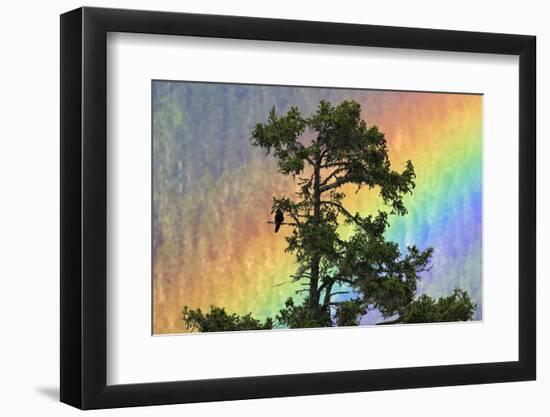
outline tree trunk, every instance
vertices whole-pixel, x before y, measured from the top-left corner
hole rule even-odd
[[[319,291],[318,289],[319,277],[320,255],[314,254],[311,261],[311,275],[309,293],[309,307],[313,316],[317,315],[319,308]],[[318,157],[314,169],[314,201],[313,224],[315,233],[317,233],[317,227],[320,222],[320,209],[321,203],[320,180],[320,172],[321,158]],[[318,241],[314,243],[317,245]]]

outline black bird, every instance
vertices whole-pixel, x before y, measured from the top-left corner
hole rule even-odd
[[[282,211],[279,207],[276,211],[275,218],[275,233],[277,233],[280,227],[280,226],[284,220],[284,216]]]

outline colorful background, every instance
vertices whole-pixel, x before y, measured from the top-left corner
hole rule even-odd
[[[296,266],[293,255],[286,253],[285,227],[276,235],[269,224],[272,196],[292,196],[296,186],[292,180],[279,174],[274,161],[249,143],[250,134],[255,124],[266,121],[269,110],[274,106],[279,114],[296,105],[305,117],[314,112],[321,98],[337,104],[343,100],[354,99],[361,104],[363,117],[369,126],[375,123],[386,135],[392,167],[400,172],[406,160],[411,159],[417,173],[416,190],[404,202],[410,213],[404,217],[391,216],[387,238],[404,247],[414,243],[420,248],[434,247],[433,268],[424,274],[417,291],[436,297],[450,294],[455,287],[466,289],[478,306],[474,319],[482,318],[482,95],[316,88],[153,81],[153,332],[157,334],[185,332],[181,314],[183,306],[206,309],[213,304],[239,314],[251,313],[257,318],[274,317],[285,301],[298,287],[288,281]],[[345,204],[349,210],[368,214],[382,207],[376,193],[349,188]],[[362,324],[372,324],[382,319],[376,311],[371,311],[362,319]]]

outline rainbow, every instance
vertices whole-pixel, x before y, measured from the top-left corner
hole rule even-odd
[[[180,318],[183,306],[206,309],[212,304],[225,307],[227,311],[242,314],[250,312],[257,318],[274,317],[286,299],[300,289],[299,284],[288,282],[296,266],[293,254],[286,253],[285,229],[274,235],[269,221],[272,196],[292,195],[296,187],[292,180],[278,174],[274,161],[255,151],[249,151],[252,156],[240,167],[221,172],[216,176],[206,175],[193,183],[177,203],[181,218],[155,252],[153,271],[153,330],[155,334],[178,333],[186,331]],[[364,119],[368,125],[376,124],[386,135],[392,167],[400,171],[408,159],[412,159],[417,176],[415,192],[405,199],[409,214],[403,217],[391,216],[387,237],[403,247],[414,244],[421,248],[434,247],[433,266],[420,283],[418,291],[435,297],[450,294],[455,287],[466,289],[478,305],[475,318],[481,319],[482,309],[482,95],[306,88],[295,88],[292,96],[315,96],[307,102],[318,103],[317,98],[328,95],[331,101],[353,98],[361,104]],[[344,205],[352,212],[371,213],[383,208],[375,193],[349,188]],[[283,96],[289,87],[239,86],[243,89],[261,89],[264,98]],[[227,137],[228,123],[219,125],[219,137]],[[215,94],[211,84],[204,84],[204,94]],[[193,119],[182,117],[183,123],[193,123]],[[244,136],[240,144],[247,146],[248,137]],[[256,104],[250,99],[250,103],[242,103],[245,108]],[[186,83],[172,83],[172,88]],[[187,114],[184,105],[181,113]]]

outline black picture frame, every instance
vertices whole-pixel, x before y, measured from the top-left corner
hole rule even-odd
[[[532,380],[536,378],[536,93],[536,40],[533,36],[441,30],[226,16],[95,8],[84,7],[61,15],[61,319],[61,401],[82,409],[89,409],[321,394]],[[329,44],[515,55],[519,57],[519,294],[519,361],[506,362],[264,376],[119,385],[107,385],[107,258],[107,110],[106,38],[108,32],[121,32]]]

